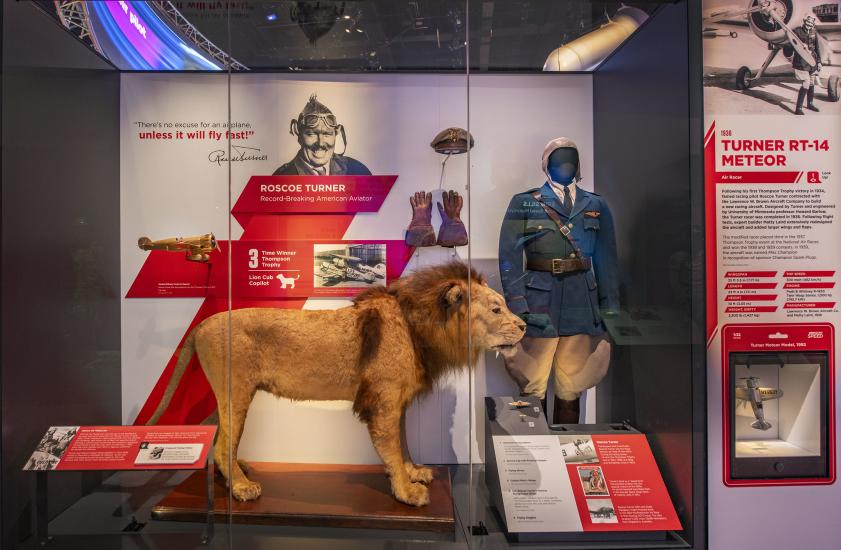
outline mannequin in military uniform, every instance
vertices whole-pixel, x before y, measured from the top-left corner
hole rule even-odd
[[[549,377],[554,374],[555,403],[553,421],[557,423],[577,423],[579,419],[579,399],[582,392],[598,383],[606,374],[610,358],[610,344],[606,337],[602,316],[614,315],[618,310],[617,256],[612,215],[604,198],[575,185],[581,179],[578,147],[568,138],[558,138],[547,144],[543,154],[542,168],[548,179],[542,186],[513,196],[504,217],[499,242],[499,265],[504,294],[509,308],[527,322],[527,331],[515,354],[506,360],[507,371],[520,386],[521,394],[545,398]]]
[[[362,163],[350,157],[335,153],[336,138],[340,133],[346,148],[346,136],[344,126],[338,123],[331,110],[317,100],[314,93],[296,120],[290,122],[290,133],[296,136],[301,149],[294,158],[277,169],[272,175],[371,175],[370,170]]]

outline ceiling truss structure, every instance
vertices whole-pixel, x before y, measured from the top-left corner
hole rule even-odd
[[[181,33],[186,37],[197,47],[213,59],[222,64],[225,69],[229,68],[235,71],[247,71],[248,67],[239,62],[208,39],[189,22],[175,7],[170,1],[164,0],[156,0],[150,3],[156,7],[158,11],[170,24],[170,26]]]
[[[82,0],[56,0],[54,3],[58,17],[63,26],[85,43],[99,53],[103,53],[91,29],[87,8],[87,2]]]
[[[175,7],[171,1],[157,0],[150,3],[156,7],[158,12],[174,30],[179,32],[196,47],[219,63],[226,69],[230,66],[233,71],[247,71],[248,67],[236,60],[208,39],[190,23]],[[63,26],[85,43],[101,54],[103,53],[94,33],[91,28],[87,7],[87,0],[55,0],[54,5],[59,19]]]

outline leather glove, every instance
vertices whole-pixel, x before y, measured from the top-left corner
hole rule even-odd
[[[444,203],[438,202],[437,205],[442,221],[438,236],[438,244],[445,247],[465,246],[468,242],[468,237],[466,229],[460,217],[460,213],[463,205],[463,198],[456,192],[451,190],[443,193],[442,199]]]
[[[432,206],[432,193],[416,192],[409,200],[413,210],[413,215],[412,220],[407,230],[405,241],[409,246],[420,247],[431,246],[435,245],[435,235],[434,230],[431,224]]]

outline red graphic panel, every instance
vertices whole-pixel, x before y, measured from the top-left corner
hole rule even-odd
[[[730,306],[725,309],[725,312],[730,313],[765,313],[774,312],[778,310],[777,306]]]
[[[784,271],[783,276],[787,278],[794,277],[831,277],[835,275],[835,271],[822,271]]]
[[[204,469],[216,430],[216,426],[63,426],[50,428],[40,442],[24,468],[26,470],[46,470],[69,471],[94,470]]]
[[[302,286],[287,281],[286,288],[276,271],[269,281],[275,285],[248,285],[252,272],[248,269],[249,251],[257,246],[258,254],[288,249],[303,250],[318,244],[341,244],[356,212],[377,212],[398,176],[254,176],[231,212],[244,231],[240,239],[232,243],[233,286],[230,308],[267,307],[300,309],[309,295],[352,296],[361,289],[340,282],[321,284],[319,292],[315,292],[315,258],[310,251],[310,266],[300,263]],[[152,297],[205,298],[135,420],[135,424],[146,424],[154,414],[166,393],[184,340],[193,328],[209,316],[228,309],[228,241],[220,241],[218,250],[213,252],[207,263],[189,262],[179,253],[156,251],[150,253],[127,294],[127,298]],[[197,359],[193,357],[175,388],[157,424],[195,424],[205,421],[216,409],[215,398]],[[379,241],[386,249],[386,282],[400,276],[413,250],[400,241]],[[290,197],[295,185],[322,185],[327,187],[302,188],[302,195],[313,199],[281,200],[277,197]],[[259,187],[268,183],[282,187],[272,189]],[[309,278],[309,287],[302,282],[304,272]],[[261,194],[278,200],[260,200]],[[351,244],[371,243],[359,240]]]
[[[722,440],[724,484],[730,486],[805,485],[832,484],[835,479],[835,421],[834,344],[835,334],[833,326],[827,323],[803,324],[735,324],[725,325],[722,329],[722,420]],[[829,474],[826,478],[732,479],[730,473],[730,440],[731,426],[727,419],[731,418],[730,371],[729,354],[735,352],[786,352],[829,351],[828,370],[828,430],[831,435],[828,439]]]
[[[590,464],[566,464],[584,532],[611,531],[652,531],[681,530],[681,525],[646,438],[643,434],[614,434],[608,435],[591,435],[598,461]]]
[[[231,293],[233,297],[265,299],[274,298],[303,298],[317,296],[351,297],[374,284],[386,284],[401,275],[414,250],[402,241],[345,241],[338,239],[331,241],[293,240],[240,240],[232,242],[231,263],[233,270]],[[209,262],[187,262],[180,253],[154,251],[142,268],[127,294],[127,298],[209,297],[222,298],[228,294],[228,242],[218,242],[219,249],[211,253]]]
[[[292,214],[377,212],[397,179],[396,175],[376,176],[328,176],[301,175],[297,176],[252,176],[231,211],[235,214]]]
[[[793,171],[773,172],[775,171],[745,172],[716,172],[714,176],[715,178],[715,183],[737,183],[754,184],[778,184],[795,183],[802,177],[802,172]]]
[[[374,285],[384,285],[400,276],[409,260],[413,249],[401,241],[387,241],[381,242],[360,240],[356,241],[313,242],[309,241],[239,241],[234,243],[232,255],[233,276],[232,281],[233,296],[257,298],[278,298],[320,296],[350,297]]]
[[[767,290],[776,288],[777,283],[728,283],[724,286],[726,290],[752,290],[763,289]]]

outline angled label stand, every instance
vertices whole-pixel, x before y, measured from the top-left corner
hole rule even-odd
[[[203,544],[210,541],[214,533],[213,496],[214,463],[211,449],[217,426],[189,426],[53,426],[49,428],[24,466],[23,470],[36,472],[36,499],[35,520],[37,537],[44,544],[50,539],[47,501],[48,489],[48,476],[49,472],[74,471],[189,470],[207,469],[207,501],[206,524],[202,539]]]
[[[518,541],[604,540],[661,541],[673,536],[670,532],[681,529],[681,525],[645,436],[627,425],[547,425],[538,401],[532,397],[524,400],[505,397],[487,397],[486,402],[487,417],[486,444],[488,451],[486,478],[493,502],[504,521],[509,538]]]

